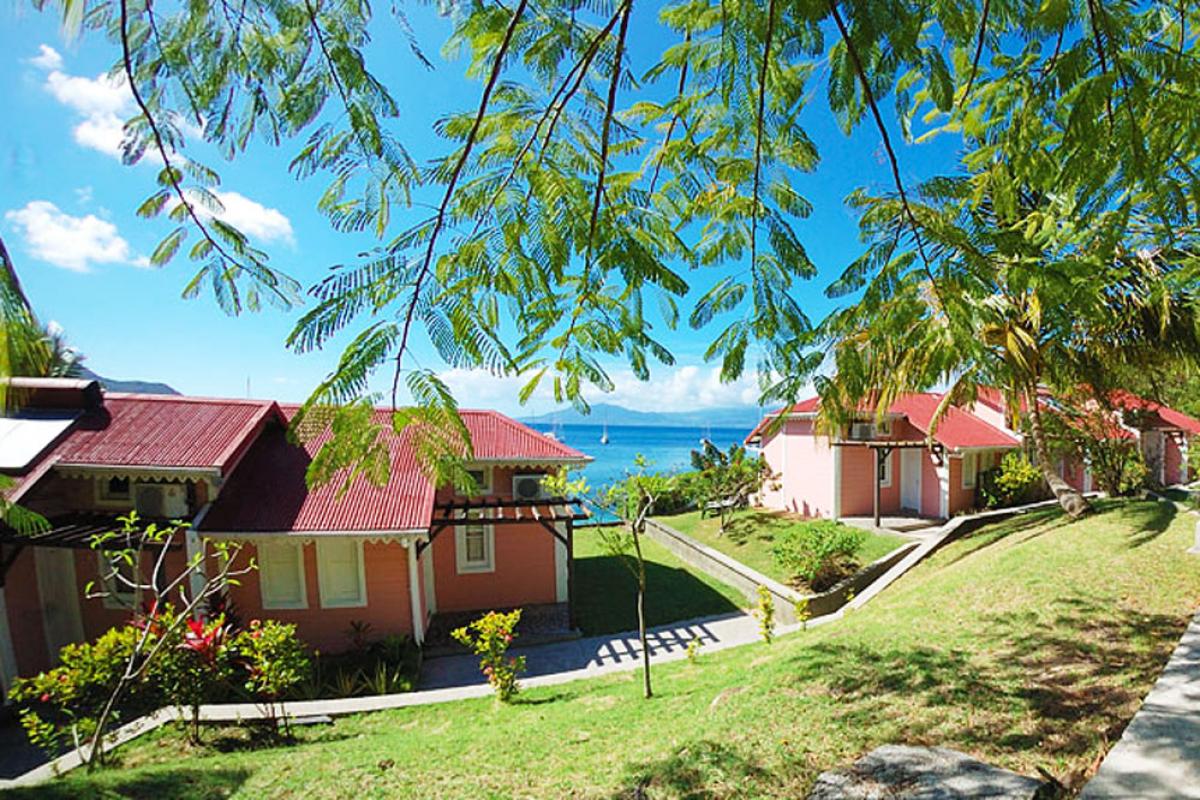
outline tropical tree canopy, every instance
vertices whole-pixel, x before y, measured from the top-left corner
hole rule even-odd
[[[257,139],[292,149],[294,176],[326,183],[319,207],[336,231],[368,231],[379,239],[372,252],[339,265],[317,287],[288,344],[299,352],[323,347],[340,331],[354,334],[337,368],[313,393],[298,426],[324,429],[331,408],[362,401],[377,370],[392,371],[392,405],[402,384],[428,413],[410,412],[392,424],[432,428],[453,417],[454,399],[433,373],[412,363],[413,343],[427,337],[447,364],[528,376],[522,399],[548,380],[556,397],[586,407],[585,391],[612,387],[605,365],[624,360],[639,377],[675,358],[656,331],[682,324],[703,330],[727,380],[755,368],[775,398],[794,398],[825,359],[817,344],[849,338],[861,344],[856,357],[839,348],[838,367],[886,348],[933,345],[902,373],[914,384],[970,371],[990,345],[971,333],[986,324],[995,336],[1056,337],[1064,300],[1083,302],[1086,317],[1129,299],[1113,272],[1152,263],[1131,299],[1153,320],[1149,298],[1163,299],[1196,277],[1191,248],[1200,193],[1197,171],[1200,9],[1186,2],[1106,3],[1096,0],[756,0],[684,0],[659,5],[655,25],[630,25],[635,0],[487,0],[438,6],[454,23],[445,51],[466,56],[468,76],[480,83],[477,104],[446,110],[436,129],[447,141],[442,157],[420,163],[406,148],[402,120],[406,82],[387,85],[372,68],[370,38],[406,40],[419,61],[430,44],[413,38],[402,7],[376,19],[370,4],[337,0],[152,4],[143,0],[34,0],[61,13],[68,30],[99,29],[115,46],[115,72],[130,84],[139,114],[126,127],[125,160],[158,162],[159,188],[138,210],[145,218],[165,216],[173,226],[151,258],[161,266],[184,253],[197,269],[184,294],[209,290],[228,311],[298,302],[298,287],[233,227],[213,217],[219,173],[190,156],[185,131],[194,130],[231,160]],[[858,196],[868,248],[833,289],[886,307],[886,324],[853,324],[854,309],[816,327],[798,298],[800,283],[816,272],[794,224],[811,210],[793,181],[820,157],[804,126],[812,107],[834,115],[847,132],[865,123],[879,134],[892,191]],[[961,174],[919,188],[905,186],[897,142],[934,134],[962,137]],[[344,416],[340,463],[361,453],[373,414]],[[915,325],[893,344],[860,337],[891,330],[910,317]],[[635,73],[629,53],[652,53],[652,66]],[[972,343],[970,360],[953,356],[951,342]],[[1143,341],[1141,325],[1109,333]],[[1014,359],[1035,353],[1027,341],[1012,349]],[[688,295],[702,272],[707,293]]]

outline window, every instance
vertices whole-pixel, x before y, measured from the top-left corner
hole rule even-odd
[[[317,541],[318,580],[322,607],[332,608],[341,607],[358,607],[367,605],[364,568],[361,541],[343,538],[332,538]]]
[[[889,438],[892,434],[892,419],[884,419],[874,424],[874,435],[879,438]]]
[[[962,459],[962,489],[969,489],[975,488],[978,469],[978,464],[979,454],[975,453],[965,453]]]
[[[472,477],[476,485],[476,496],[491,494],[493,490],[492,483],[492,472],[491,468],[486,467],[468,468],[467,473]]]
[[[262,604],[264,609],[307,609],[307,597],[302,545],[296,542],[274,541],[260,543],[257,547]]]
[[[124,505],[128,506],[131,502],[131,487],[129,477],[108,477],[110,478],[101,477],[96,480],[96,498],[99,504],[114,505]]]
[[[881,438],[889,438],[892,434],[892,419],[885,419],[877,422],[865,421],[853,422],[850,427],[850,439],[856,441],[869,441]]]
[[[141,582],[140,575],[133,562],[122,559],[114,561],[107,552],[97,552],[98,568],[104,593],[103,604],[107,609],[129,609],[134,606],[136,599],[136,584]],[[115,566],[116,574],[112,574]]]
[[[494,572],[494,531],[493,526],[486,524],[478,512],[472,512],[472,519],[477,521],[471,524],[461,525],[456,528],[456,557],[458,573]]]
[[[880,487],[885,488],[890,487],[892,483],[892,460],[894,453],[890,450],[885,458],[879,461],[879,473]],[[876,458],[879,458],[877,451],[872,450]]]

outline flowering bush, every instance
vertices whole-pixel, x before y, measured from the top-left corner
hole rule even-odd
[[[164,610],[149,617],[141,623],[157,626],[161,630],[177,631],[151,666],[150,679],[160,686],[166,700],[181,709],[188,708],[190,712],[189,738],[195,743],[200,740],[199,709],[202,704],[225,699],[230,690],[230,683],[234,670],[234,655],[230,645],[230,627],[221,614],[205,621],[191,617],[178,626],[174,619],[174,610],[167,605]]]
[[[243,686],[247,692],[266,707],[269,721],[277,727],[278,723],[276,704],[307,678],[311,667],[310,658],[303,644],[296,636],[294,625],[271,620],[251,620],[249,628],[237,634],[232,643],[238,658],[246,671]]]
[[[521,608],[508,613],[489,612],[482,617],[452,632],[452,637],[480,657],[481,670],[501,702],[509,702],[519,691],[517,676],[525,670],[525,656],[509,657],[507,652],[515,636],[514,630],[521,616]]]
[[[59,653],[60,666],[34,676],[15,680],[8,698],[19,706],[21,722],[32,744],[49,753],[84,743],[95,733],[102,709],[120,680],[142,630],[131,624],[106,632],[94,642],[66,645]],[[161,700],[161,694],[154,682],[144,679],[132,683],[124,695],[121,706],[113,716],[112,723],[118,723],[124,715],[134,716],[157,706]]]

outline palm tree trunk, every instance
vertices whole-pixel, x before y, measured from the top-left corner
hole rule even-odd
[[[1030,433],[1033,441],[1035,453],[1045,480],[1064,511],[1073,518],[1078,518],[1090,512],[1092,508],[1085,497],[1071,486],[1054,470],[1042,421],[1036,386],[1026,392],[1029,409]]]

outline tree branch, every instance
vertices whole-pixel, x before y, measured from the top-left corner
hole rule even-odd
[[[965,107],[968,98],[971,92],[976,77],[984,46],[990,10],[990,0],[984,0],[974,56],[968,82],[960,101],[960,110]]]
[[[398,350],[396,355],[391,394],[393,411],[398,407],[396,402],[403,359],[416,310],[419,304],[421,289],[431,270],[433,255],[439,233],[444,226],[446,214],[458,182],[475,143],[493,91],[497,83],[507,53],[517,26],[528,4],[528,0],[521,0],[513,14],[493,62],[490,74],[482,94],[474,122],[447,184],[446,191],[438,210],[425,252],[423,262],[414,282],[413,297],[406,311]]]
[[[757,235],[762,145],[765,110],[767,73],[769,65],[775,18],[775,0],[768,0],[768,16],[764,47],[763,58],[759,74],[759,92],[757,109],[751,217],[752,224],[750,244],[751,256],[750,268],[753,274],[756,270]]]

